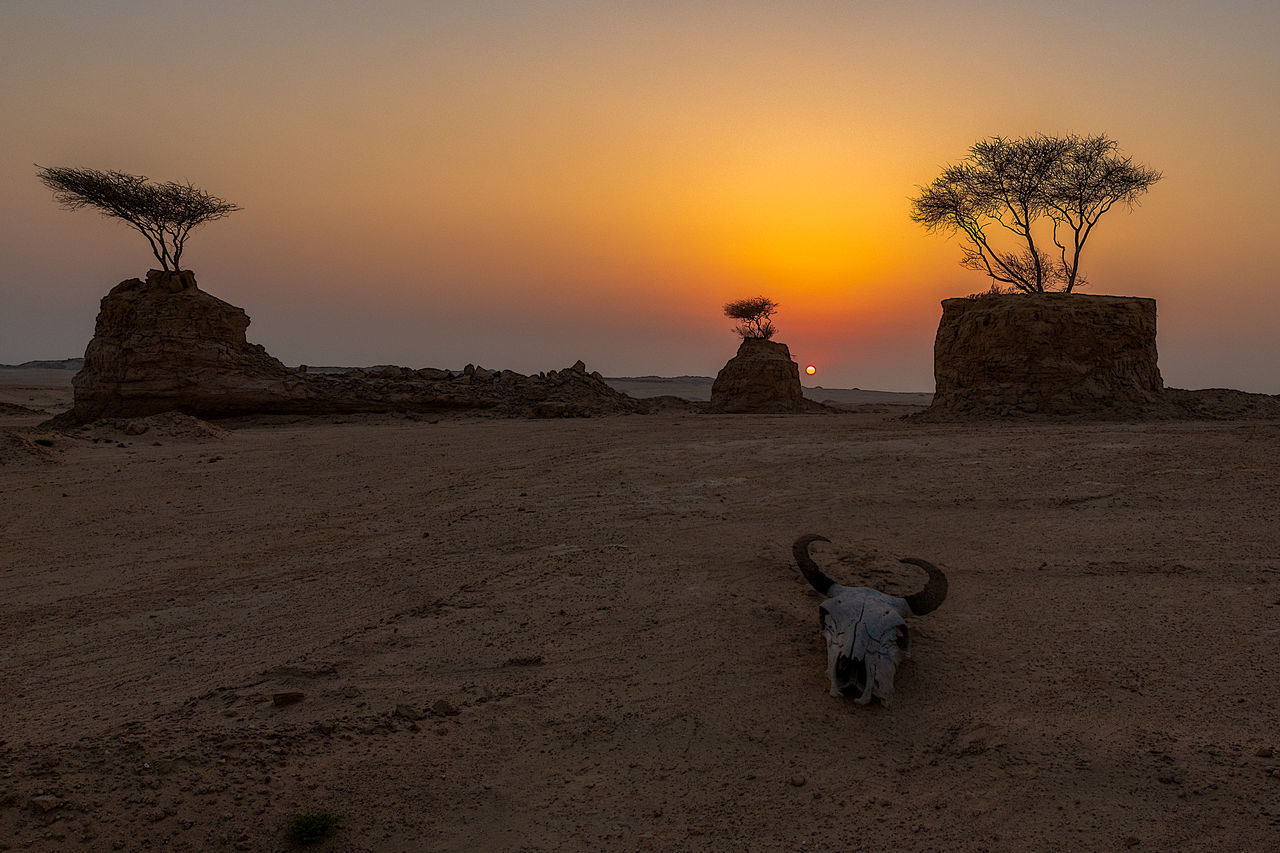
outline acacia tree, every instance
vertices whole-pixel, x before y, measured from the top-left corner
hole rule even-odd
[[[911,218],[932,231],[963,234],[961,266],[982,272],[1020,292],[1035,293],[1058,289],[1069,292],[1085,281],[1078,271],[1082,250],[1099,218],[1120,201],[1131,206],[1163,176],[1117,153],[1117,143],[1104,135],[1085,137],[1072,135],[1062,138],[1041,135],[1019,139],[991,138],[974,144],[966,161],[948,168],[913,200]],[[988,233],[993,224],[1014,235],[1014,250],[998,248]],[[1046,218],[1050,223],[1050,239],[1037,242],[1038,226]],[[1048,242],[1058,249],[1056,258]]]
[[[724,305],[724,313],[726,317],[742,321],[732,330],[745,339],[771,339],[776,330],[770,318],[778,310],[778,302],[763,296],[733,301]]]
[[[68,210],[90,207],[106,216],[123,220],[145,237],[164,271],[178,272],[185,243],[193,230],[203,223],[223,218],[242,208],[208,193],[188,183],[152,182],[144,176],[85,168],[41,167],[37,165],[37,176],[54,194],[55,199]]]

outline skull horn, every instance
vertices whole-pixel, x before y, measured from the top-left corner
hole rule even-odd
[[[835,582],[823,573],[810,556],[808,550],[810,544],[815,541],[831,542],[828,538],[817,534],[808,534],[797,539],[793,546],[793,555],[802,573],[808,582],[820,593],[826,595]],[[945,593],[945,579],[944,581],[944,595]]]
[[[941,605],[945,599],[948,591],[948,582],[944,573],[934,565],[922,559],[916,558],[903,558],[900,562],[917,566],[923,569],[928,573],[929,579],[924,589],[912,595],[905,596],[905,600],[914,615],[921,615],[929,613]]]

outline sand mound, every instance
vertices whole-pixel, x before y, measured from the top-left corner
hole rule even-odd
[[[41,462],[52,462],[57,460],[58,454],[54,447],[53,439],[40,436],[34,436],[12,431],[0,431],[0,465],[6,465],[32,461]]]
[[[41,410],[35,409],[21,405],[0,401],[0,415],[19,415],[42,414]]]
[[[82,428],[80,435],[95,438],[117,439],[122,436],[146,436],[150,438],[163,438],[189,440],[223,440],[232,435],[229,431],[201,419],[175,411],[171,411],[145,417],[133,418],[110,418],[97,421]]]

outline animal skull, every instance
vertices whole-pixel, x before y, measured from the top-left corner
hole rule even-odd
[[[828,669],[832,696],[852,696],[860,704],[868,704],[874,696],[887,706],[893,696],[893,680],[898,663],[910,654],[910,637],[905,616],[922,615],[936,609],[946,597],[948,585],[944,574],[932,564],[918,558],[906,558],[901,561],[924,569],[930,576],[925,588],[916,594],[901,598],[866,587],[849,587],[836,583],[819,569],[807,550],[813,541],[831,541],[822,536],[810,533],[798,539],[793,546],[793,554],[803,575],[820,593],[831,596],[819,607],[819,623],[828,647]]]

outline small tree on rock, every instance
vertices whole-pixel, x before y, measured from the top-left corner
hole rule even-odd
[[[778,310],[778,302],[763,296],[728,302],[724,307],[724,316],[741,321],[732,330],[744,339],[758,339],[767,340],[771,339],[776,330],[770,318]]]
[[[90,206],[106,216],[123,220],[145,236],[163,271],[179,272],[184,245],[191,232],[203,223],[223,218],[242,208],[210,194],[188,183],[152,182],[144,176],[85,168],[41,167],[37,165],[39,179],[53,192],[56,200],[69,211]]]
[[[1116,142],[1103,135],[1087,137],[1072,135],[1063,138],[1040,136],[1018,139],[993,138],[974,143],[965,162],[949,167],[914,199],[911,217],[931,231],[964,234],[962,266],[988,274],[999,285],[1029,294],[1061,289],[1067,293],[1086,282],[1079,272],[1080,254],[1098,219],[1119,201],[1131,206],[1163,176],[1118,153]],[[1015,250],[999,249],[987,232],[994,224],[1015,236]],[[1037,227],[1046,218],[1051,225]]]

